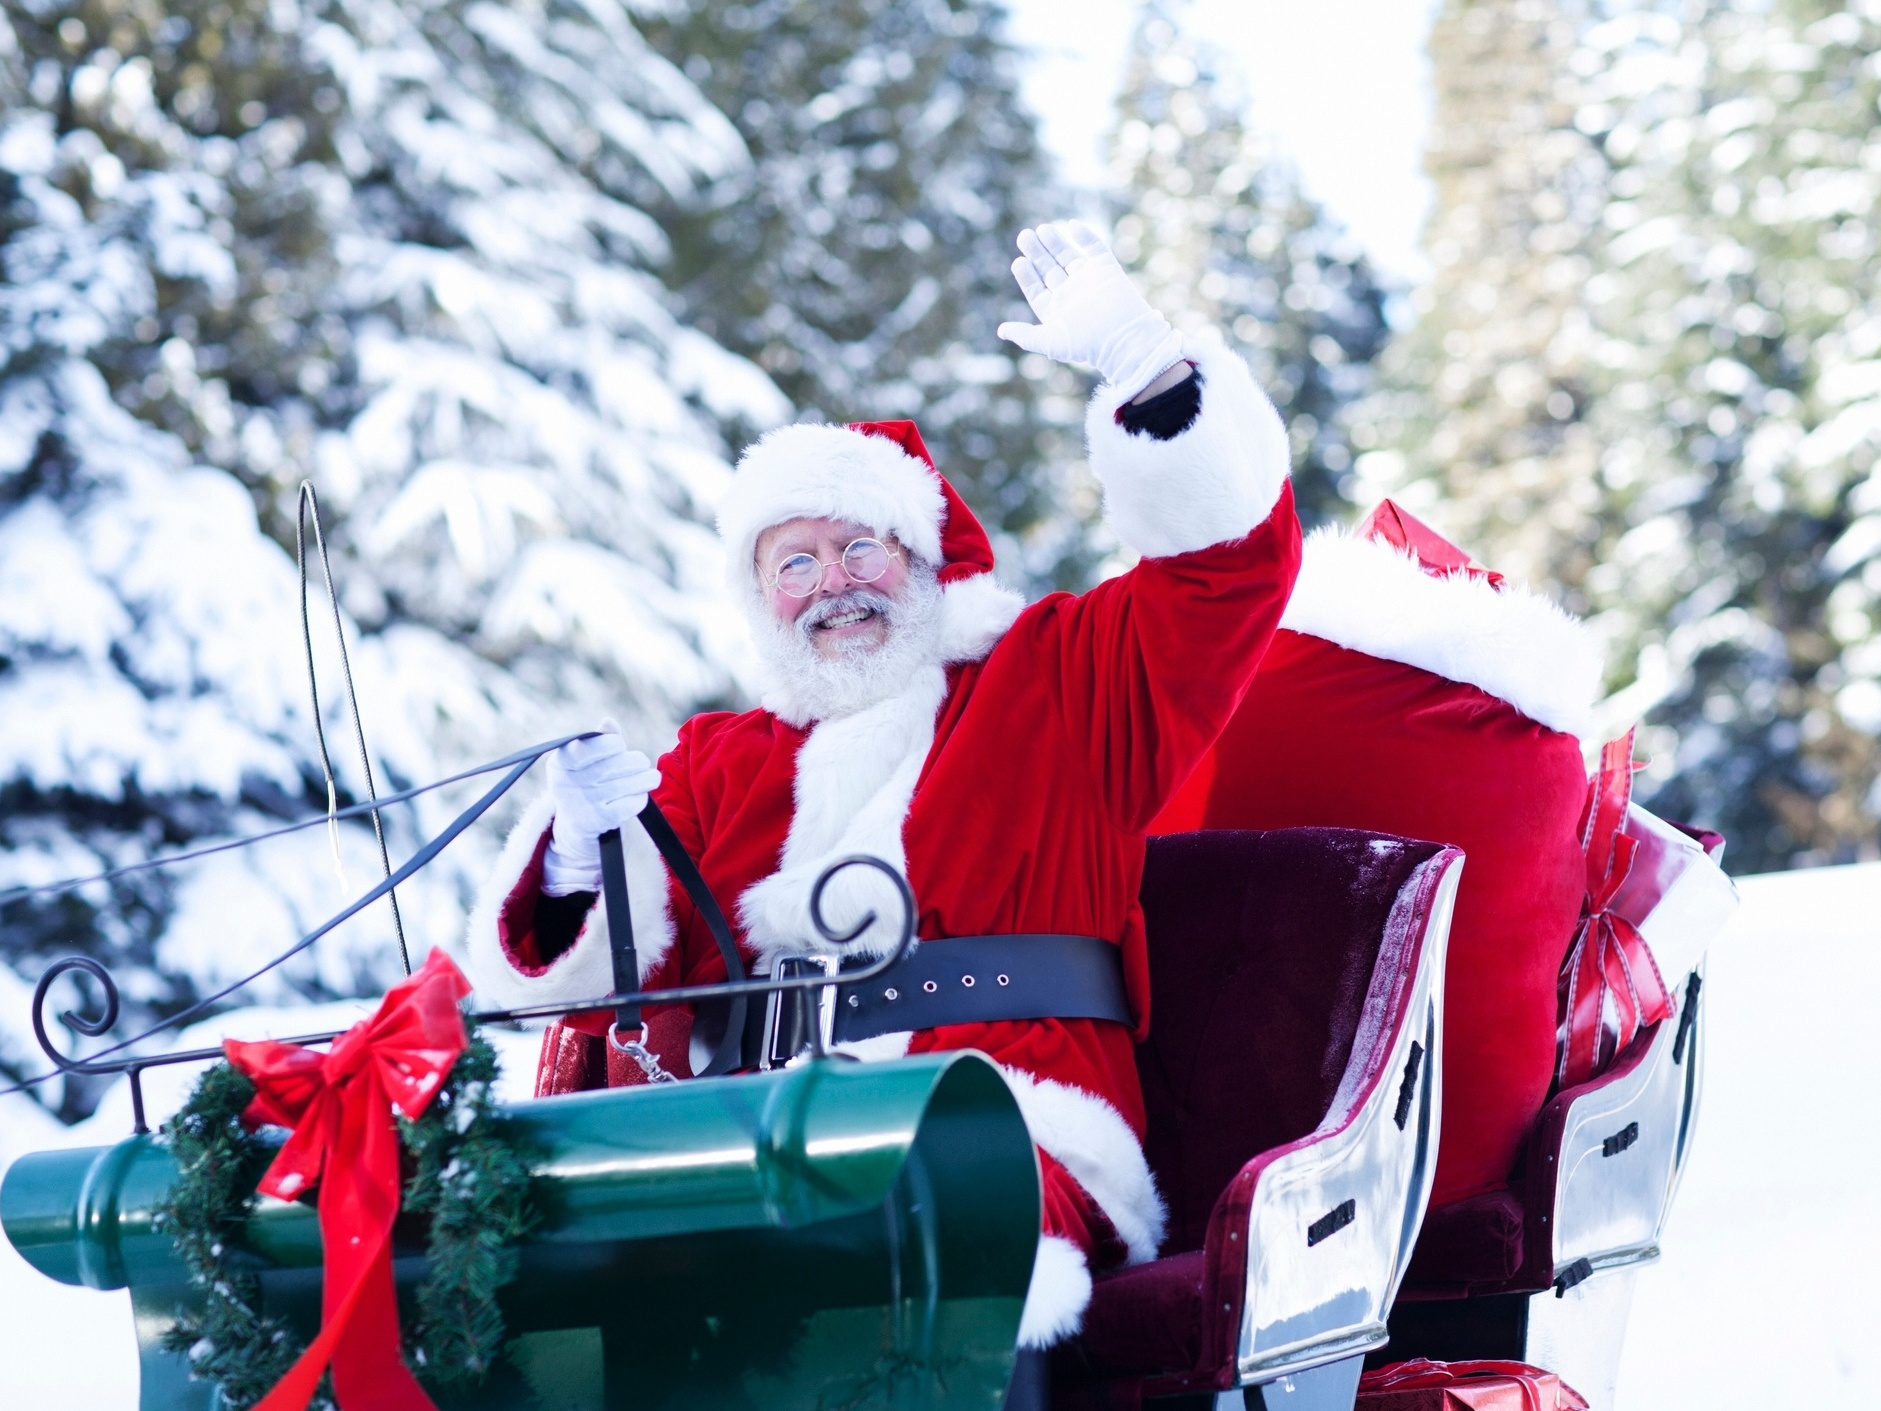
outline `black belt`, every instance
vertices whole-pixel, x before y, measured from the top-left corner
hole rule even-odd
[[[862,986],[838,985],[832,1038],[838,1042],[855,1041],[895,1032],[957,1024],[1048,1018],[1077,1018],[1132,1023],[1118,945],[1093,937],[1047,933],[944,938],[920,943],[904,961]]]

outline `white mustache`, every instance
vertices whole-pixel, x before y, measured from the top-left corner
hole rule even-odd
[[[879,591],[860,587],[853,587],[834,597],[820,600],[800,614],[795,623],[797,631],[807,639],[812,632],[830,619],[859,609],[872,610],[880,614],[886,625],[892,628],[895,624],[896,614],[893,600]]]

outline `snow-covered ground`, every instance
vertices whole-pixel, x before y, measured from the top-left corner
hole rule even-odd
[[[1744,879],[1744,908],[1712,951],[1706,994],[1710,1043],[1701,1134],[1665,1243],[1666,1259],[1641,1275],[1625,1356],[1619,1411],[1760,1411],[1772,1406],[1855,1411],[1881,1402],[1881,1341],[1873,1334],[1873,1272],[1881,1263],[1881,1129],[1872,1119],[1881,1069],[1870,1010],[1881,990],[1881,864]],[[136,1371],[127,1295],[67,1288],[40,1277],[0,1241],[0,1405],[68,1411],[127,1411],[136,1404]],[[63,1129],[21,1098],[0,1099],[0,1168],[22,1151],[53,1145],[108,1143],[128,1129],[128,1100],[119,1090],[83,1128]],[[337,1005],[310,1010],[251,1012],[186,1034],[188,1047],[213,1042],[232,1021],[246,1035],[302,1033],[351,1022],[365,1006]],[[519,1096],[533,1067],[533,1035],[503,1036],[509,1084]],[[151,1083],[152,1115],[172,1110],[190,1079],[179,1072]]]
[[[1640,1274],[1620,1381],[1619,1411],[1746,1411],[1789,1407],[1813,1411],[1870,1411],[1881,1404],[1881,1357],[1875,1272],[1881,1265],[1881,1128],[1875,1119],[1881,1075],[1874,1006],[1881,1000],[1881,863],[1755,877],[1739,882],[1745,905],[1711,953],[1706,990],[1709,1047],[1697,1144],[1663,1240],[1664,1260]]]
[[[138,1370],[128,1293],[93,1291],[59,1284],[38,1274],[0,1238],[0,1407],[8,1411],[130,1411],[138,1405]],[[0,1180],[8,1163],[25,1152],[57,1146],[107,1145],[130,1133],[131,1113],[128,1087],[120,1081],[88,1121],[66,1129],[23,1096],[0,1098]],[[225,1037],[290,1037],[343,1029],[373,1011],[370,1001],[350,1001],[298,1008],[239,1010],[181,1032],[175,1049],[209,1048]],[[510,1101],[528,1097],[532,1088],[539,1033],[486,1030],[502,1056],[503,1074],[499,1095]],[[149,1120],[157,1125],[180,1106],[203,1065],[179,1065],[146,1074],[145,1091]]]

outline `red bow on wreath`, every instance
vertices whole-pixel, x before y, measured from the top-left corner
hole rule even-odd
[[[1630,1043],[1641,1027],[1659,1022],[1671,1014],[1671,1001],[1650,951],[1635,924],[1611,908],[1631,870],[1639,842],[1624,832],[1630,803],[1634,732],[1605,744],[1582,824],[1587,886],[1580,924],[1559,976],[1560,1016],[1556,1090],[1572,1087],[1589,1080]]]
[[[444,952],[434,949],[420,969],[387,993],[378,1011],[334,1041],[325,1053],[279,1042],[224,1041],[227,1059],[255,1082],[256,1096],[243,1115],[249,1123],[293,1127],[292,1135],[263,1176],[259,1190],[284,1200],[296,1199],[317,1183],[324,1272],[321,1333],[253,1411],[303,1411],[330,1362],[336,1398],[343,1411],[436,1411],[403,1361],[389,1241],[401,1198],[400,1149],[393,1107],[414,1119],[429,1105],[469,1040],[458,1004],[472,987]]]

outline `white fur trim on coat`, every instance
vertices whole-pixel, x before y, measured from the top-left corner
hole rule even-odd
[[[1092,1294],[1092,1280],[1083,1252],[1073,1243],[1059,1236],[1041,1235],[1036,1251],[1035,1264],[1024,1305],[1018,1335],[1018,1346],[1026,1348],[1047,1348],[1079,1332]]]
[[[809,916],[809,895],[818,875],[836,858],[862,852],[878,857],[906,876],[907,866],[902,832],[916,782],[932,744],[936,719],[946,691],[945,671],[938,664],[919,668],[902,693],[852,714],[816,723],[798,753],[794,778],[794,810],[778,870],[745,890],[738,909],[749,944],[765,961],[782,954],[830,953],[832,949],[814,929]],[[843,932],[872,910],[878,919],[862,937],[839,950],[841,954],[887,955],[897,942],[901,903],[890,883],[870,869],[855,867],[841,873],[824,889],[823,908],[826,922]]]
[[[1102,385],[1093,396],[1085,419],[1091,468],[1103,486],[1106,519],[1121,542],[1146,558],[1173,556],[1241,538],[1267,519],[1291,468],[1288,437],[1274,409],[1239,356],[1216,341],[1199,341],[1184,351],[1202,375],[1201,408],[1192,427],[1169,440],[1125,431],[1115,415],[1139,390]]]
[[[931,565],[941,564],[941,533],[946,504],[935,473],[888,438],[831,425],[797,424],[771,430],[742,454],[719,513],[718,527],[725,546],[727,572],[734,591],[744,596],[758,584],[753,556],[757,540],[765,529],[793,518],[806,517],[852,521],[891,536]]]
[[[470,921],[467,939],[468,973],[481,997],[500,1006],[514,1006],[579,1001],[610,994],[613,983],[612,960],[608,941],[605,901],[598,898],[574,944],[539,975],[526,975],[512,966],[499,941],[497,922],[502,906],[519,881],[541,838],[553,821],[552,799],[545,793],[526,810],[507,838],[497,863],[479,893]],[[633,827],[622,831],[638,969],[643,980],[667,953],[676,934],[670,911],[669,876],[665,863],[643,829]]]
[[[998,583],[991,573],[983,572],[943,584],[938,646],[939,659],[946,664],[983,660],[1014,623],[1026,605],[1023,595]]]
[[[1137,1137],[1114,1107],[1096,1095],[1054,1080],[1042,1079],[1008,1065],[1001,1065],[1035,1144],[1055,1158],[1100,1206],[1128,1247],[1127,1263],[1138,1264],[1154,1259],[1166,1232],[1167,1212]]]
[[[1591,731],[1603,673],[1603,649],[1597,632],[1546,599],[1514,583],[1497,590],[1485,580],[1460,573],[1437,578],[1425,572],[1413,557],[1389,545],[1328,528],[1315,531],[1305,542],[1301,570],[1280,626],[1324,639],[1348,649],[1419,668],[1482,689],[1548,728],[1584,738]]]

